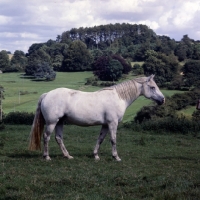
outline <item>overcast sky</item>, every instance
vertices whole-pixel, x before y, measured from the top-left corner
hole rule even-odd
[[[96,25],[105,25],[110,23],[114,23],[146,24],[158,34],[161,35],[166,35],[176,40],[180,40],[182,36],[187,34],[189,37],[195,40],[200,40],[200,0],[0,0],[0,50],[7,50],[12,52],[13,54],[15,50],[21,50],[26,53],[29,47],[34,43],[46,42],[50,39],[56,40],[57,35],[61,35],[64,31],[68,31],[72,28],[87,27],[92,27]]]

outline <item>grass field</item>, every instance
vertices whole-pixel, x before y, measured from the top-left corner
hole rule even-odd
[[[50,82],[40,81],[35,81],[28,77],[24,76],[20,73],[8,73],[0,74],[0,85],[4,87],[5,91],[4,96],[6,97],[3,101],[3,109],[4,113],[7,113],[15,111],[35,112],[36,106],[40,95],[53,89],[60,87],[67,87],[72,89],[76,89],[84,91],[89,91],[95,91],[101,88],[97,87],[85,85],[86,79],[92,76],[92,72],[81,72],[61,73],[57,72],[57,76],[55,80]],[[124,117],[124,122],[127,121],[132,120],[136,114],[144,105],[148,105],[151,101],[143,97],[139,97],[127,110]],[[165,96],[170,96],[176,92],[181,92],[179,91],[175,91],[161,90]],[[129,76],[128,78],[134,78]]]
[[[100,130],[100,126],[90,127],[64,126],[64,141],[67,148],[70,153],[75,159],[69,160],[63,158],[60,150],[54,139],[53,134],[50,143],[50,155],[52,160],[48,162],[42,159],[42,152],[31,152],[27,150],[29,133],[31,126],[15,125],[6,125],[5,129],[0,131],[0,200],[36,200],[40,199],[53,200],[77,200],[113,200],[122,199],[127,200],[131,199],[136,200],[142,199],[153,200],[173,200],[177,199],[184,200],[200,200],[200,134],[195,136],[166,133],[162,133],[156,134],[152,132],[134,132],[130,129],[126,129],[121,126],[118,130],[117,141],[118,152],[123,162],[117,162],[112,159],[111,152],[111,147],[108,135],[100,148],[100,161],[95,162],[92,153]],[[100,89],[97,87],[89,86],[85,86],[86,79],[93,74],[89,72],[83,72],[81,73],[57,73],[57,77],[55,81],[51,82],[37,82],[24,77],[20,73],[0,74],[0,83],[5,89],[5,99],[3,102],[3,108],[5,113],[12,111],[23,111],[34,112],[39,96],[43,93],[58,87],[67,87],[87,91],[94,91]],[[150,100],[141,97],[128,108],[123,121],[131,120],[136,113],[141,107],[150,103]],[[165,96],[170,96],[177,91],[172,91],[162,90]],[[191,108],[187,108],[189,114]],[[19,90],[21,94],[19,97]]]
[[[130,129],[119,128],[118,133],[118,153],[122,160],[121,162],[114,161],[111,156],[111,147],[108,135],[100,148],[100,161],[96,162],[92,155],[93,148],[95,144],[100,127],[94,127],[84,128],[72,126],[65,126],[64,136],[66,147],[74,158],[73,160],[64,159],[53,137],[50,142],[50,151],[51,161],[42,160],[42,152],[29,152],[27,149],[30,126],[14,126],[8,125],[5,130],[1,130],[0,135],[0,200],[11,199],[30,200],[43,199],[62,200],[66,199],[73,200],[77,199],[88,200],[112,200],[123,199],[127,200],[148,199],[168,200],[172,199],[189,200],[200,200],[200,136],[194,137],[187,135],[180,135],[144,133],[135,133]]]

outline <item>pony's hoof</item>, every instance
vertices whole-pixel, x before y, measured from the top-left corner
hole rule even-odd
[[[43,157],[45,160],[50,161],[52,159],[48,156],[43,156]]]
[[[68,156],[68,159],[74,159],[74,157],[72,156]]]
[[[95,156],[95,161],[99,161],[100,159],[100,157],[99,156]]]
[[[114,157],[116,161],[120,162],[121,160],[118,156],[116,157]]]
[[[74,159],[74,157],[70,156],[64,156],[64,158],[70,159]]]

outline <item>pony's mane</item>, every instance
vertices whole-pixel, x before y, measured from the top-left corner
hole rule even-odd
[[[124,100],[131,100],[135,98],[136,98],[137,93],[137,89],[136,82],[142,84],[148,79],[145,77],[141,77],[139,78],[138,78],[131,80],[126,81],[116,85],[110,87],[110,88],[114,88],[116,90],[119,97],[120,98]]]

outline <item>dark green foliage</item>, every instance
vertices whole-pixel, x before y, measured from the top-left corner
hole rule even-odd
[[[126,63],[128,62],[122,57],[119,55],[115,54],[111,56],[112,58],[113,59],[119,61],[123,67],[123,69],[122,73],[124,74],[128,74],[131,70],[132,68],[130,63]]]
[[[179,61],[184,61],[187,57],[187,46],[182,42],[178,44],[175,51],[175,55],[178,57]]]
[[[41,48],[44,44],[45,43],[35,43],[31,45],[28,50],[28,54],[30,55]]]
[[[85,84],[85,85],[89,85],[101,87],[108,87],[112,86],[116,84],[115,82],[104,81],[100,81],[98,78],[93,76],[94,77],[87,78],[87,80]]]
[[[151,50],[146,52],[146,59],[144,65],[143,63],[144,74],[147,76],[154,74],[156,75],[155,78],[156,83],[160,86],[164,86],[166,82],[168,82],[172,81],[178,70],[179,64],[175,56],[171,55],[167,56],[163,54],[162,54]]]
[[[195,91],[191,91],[179,94],[174,94],[174,95],[170,97],[166,97],[166,103],[160,106],[156,105],[152,106],[144,106],[137,114],[134,119],[135,121],[141,123],[146,120],[156,120],[159,118],[171,117],[176,115],[176,111],[181,110],[187,107],[188,106],[195,106],[198,99],[199,99],[200,95],[200,91],[198,90],[193,90]]]
[[[6,114],[3,119],[4,124],[19,124],[17,125],[21,124],[30,125],[33,123],[34,115],[33,113],[21,112],[11,112],[7,114]]]
[[[6,126],[5,125],[4,123],[0,122],[0,131],[4,130]],[[0,141],[0,145],[1,147],[1,143]]]
[[[175,115],[175,116],[166,117],[160,118],[154,118],[150,120],[146,120],[139,124],[140,123],[132,122],[132,124],[128,126],[131,127],[135,130],[140,131],[144,130],[145,131],[153,131],[158,133],[163,132],[175,133],[184,134],[191,134],[191,132],[194,136],[198,134],[199,131],[200,133],[200,127],[199,120],[200,118],[193,120],[187,119],[187,118],[183,116],[179,117]]]
[[[198,110],[196,111],[194,111],[192,115],[193,121],[196,121],[198,123],[200,120],[200,111]]]
[[[6,51],[5,50],[1,50],[3,51],[0,51],[0,70],[4,72],[9,72],[10,70],[10,64],[9,57]]]
[[[194,40],[191,39],[187,36],[189,35],[184,35],[182,39],[181,40],[181,41],[177,46],[175,50],[175,55],[178,56],[179,61],[182,61],[186,59],[187,58],[192,58],[193,56],[193,46]]]
[[[157,106],[159,105],[149,106],[144,106],[137,114],[134,119],[135,122],[140,123],[144,122],[146,120],[156,120],[158,118],[162,118],[170,116],[174,116],[175,114],[174,104],[169,101],[169,103],[168,101],[168,97],[166,100],[167,104],[166,102],[167,105]]]
[[[23,51],[17,50],[14,52],[14,54],[11,60],[11,68],[16,71],[24,71],[27,64],[27,58],[24,53]]]
[[[165,87],[170,90],[179,90],[188,91],[189,89],[187,86],[186,88],[183,81],[183,77],[182,75],[177,73],[178,74],[174,75],[173,79],[169,82],[164,84],[164,88]]]
[[[78,40],[73,42],[72,42],[69,47],[65,55],[64,56],[64,60],[62,66],[62,71],[80,71],[91,70],[91,67],[92,57],[85,44],[82,42]]]
[[[34,77],[37,79],[44,79],[48,81],[51,81],[55,79],[56,77],[56,72],[50,67],[48,63],[44,62],[40,63],[39,62],[37,66],[37,70],[34,74]]]
[[[120,48],[120,46],[128,46],[131,44],[138,44],[143,43],[149,40],[151,41],[155,39],[155,33],[145,25],[141,25],[124,23],[123,24],[115,23],[117,24],[99,25],[101,26],[87,27],[85,28],[81,27],[77,29],[73,27],[70,31],[66,31],[62,33],[61,38],[60,37],[61,42],[69,44],[73,41],[76,40],[80,40],[86,44],[88,49],[98,48],[102,50],[104,50],[109,47],[111,47],[113,43],[117,40],[119,41],[115,44],[116,48]]]
[[[40,65],[40,63],[48,63],[48,64],[51,68],[52,66],[51,60],[49,54],[48,54],[44,51],[45,50],[41,48],[37,50],[36,50],[32,53],[30,54],[28,58],[28,62],[25,70],[26,74],[26,75],[30,75],[34,76],[35,73]]]
[[[136,129],[140,128],[140,130],[147,130],[158,131],[177,132],[185,134],[192,132],[196,134],[200,130],[199,119],[200,119],[199,115],[199,111],[193,113],[193,118],[191,119],[187,119],[186,117],[177,115],[177,111],[185,108],[188,106],[196,106],[197,100],[200,96],[200,92],[197,90],[193,91],[187,92],[180,94],[175,94],[171,97],[167,97],[166,99],[166,103],[164,105],[160,106],[157,105],[153,106],[144,106],[137,114],[132,123],[131,127],[135,127]]]
[[[123,24],[115,23],[117,24],[112,24],[89,27],[72,28],[71,30],[63,32],[62,34],[57,36],[56,40],[49,40],[45,43],[33,44],[29,49],[28,65],[26,68],[26,75],[32,75],[32,69],[35,65],[37,60],[48,62],[52,65],[55,71],[76,71],[93,70],[94,64],[100,56],[104,55],[111,56],[114,54],[118,54],[125,59],[132,61],[142,61],[146,60],[146,65],[153,65],[149,68],[157,68],[155,69],[145,69],[145,71],[152,71],[159,74],[157,77],[157,82],[159,82],[159,86],[164,86],[173,89],[179,89],[183,87],[179,77],[174,82],[172,73],[176,76],[177,74],[176,64],[174,54],[182,61],[189,58],[194,59],[200,59],[200,46],[198,42],[191,39],[186,35],[184,35],[180,43],[166,36],[159,36],[154,33],[155,32],[145,25],[141,25],[124,23]],[[160,58],[156,56],[156,60],[153,60],[147,59],[146,54],[149,50],[157,52]],[[129,64],[123,65],[121,61],[119,60],[123,66],[123,73],[127,74],[129,72],[130,68]],[[44,58],[42,58],[34,53],[40,51],[44,51],[39,53]],[[44,52],[51,58],[46,59],[44,55]],[[32,57],[38,57],[34,61]],[[138,75],[143,71],[137,71]],[[163,58],[164,54],[168,57]],[[172,80],[173,82],[169,84]]]
[[[173,53],[177,45],[175,40],[170,38],[171,37],[166,36],[162,35],[164,36],[158,36],[159,39],[156,42],[154,50],[158,52],[165,53],[163,54],[169,55]]]
[[[200,44],[198,43],[194,43],[193,47],[192,45],[193,49],[193,54],[192,58],[196,60],[200,60]]]
[[[144,74],[144,72],[143,67],[138,64],[134,64],[133,68],[132,69],[132,70],[135,75],[139,75]]]
[[[123,71],[123,67],[119,61],[111,58],[110,56],[102,56],[95,62],[94,67],[94,72],[93,72],[95,76],[97,76],[100,80],[109,81],[114,81],[118,80],[121,76]]]
[[[90,52],[93,60],[91,65],[92,71],[94,69],[94,65],[96,61],[97,61],[99,57],[103,56],[104,53],[99,49],[93,49],[95,50],[91,50]]]
[[[200,61],[192,60],[186,62],[182,69],[184,75],[183,78],[185,86],[189,87],[193,87],[194,86],[200,88]]]

